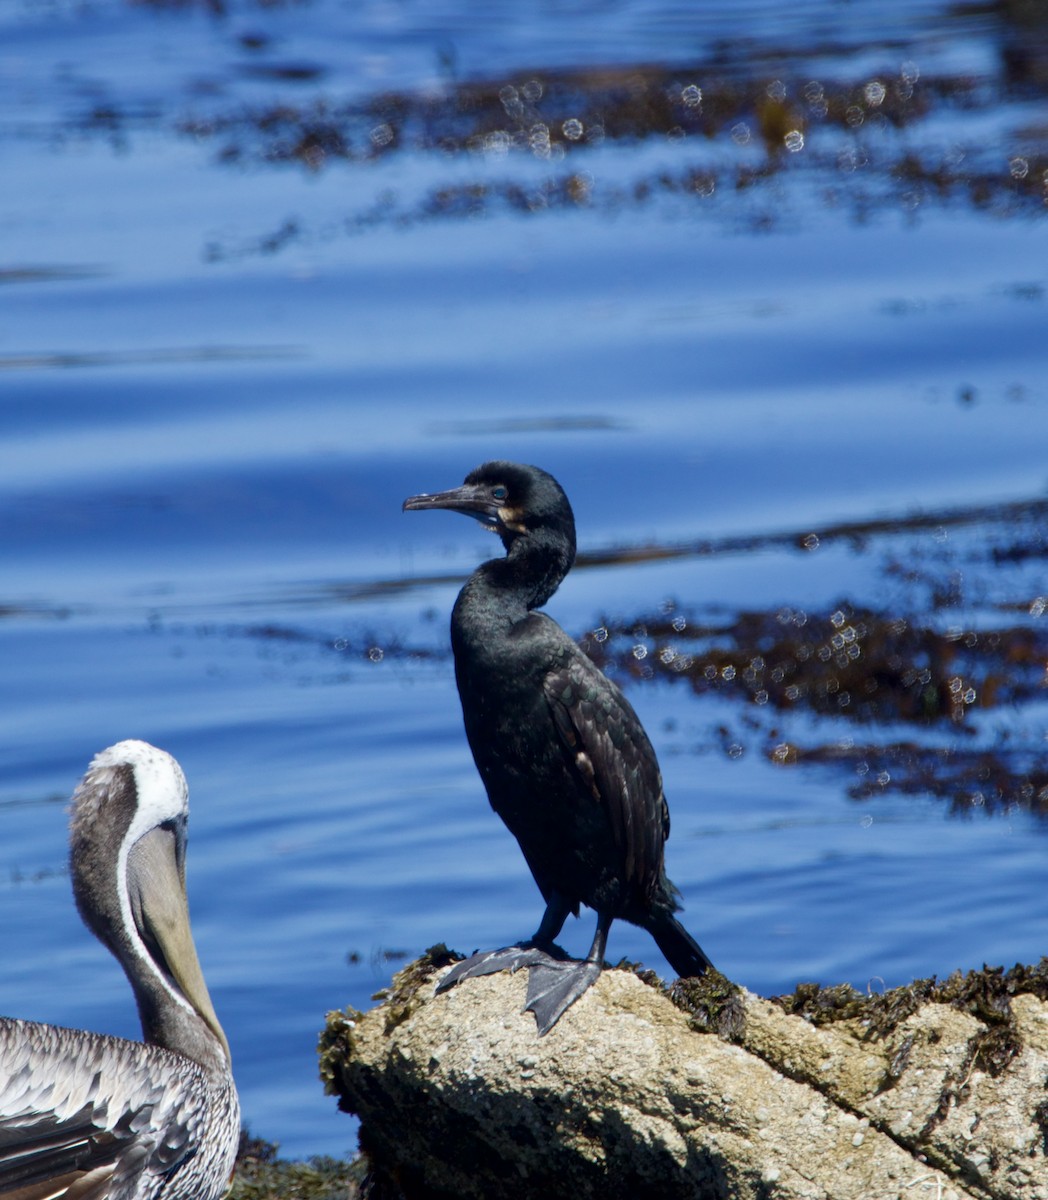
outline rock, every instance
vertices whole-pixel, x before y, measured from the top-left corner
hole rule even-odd
[[[805,988],[774,1003],[733,987],[718,975],[680,982],[668,993],[626,969],[609,969],[544,1038],[537,1035],[533,1015],[523,1013],[525,973],[470,979],[437,998],[432,988],[453,958],[441,946],[399,974],[383,1003],[367,1014],[331,1013],[321,1041],[321,1074],[344,1108],[361,1116],[361,1144],[369,1156],[378,1196],[433,1197],[666,1198],[893,1200],[907,1198],[1041,1200],[1047,1197],[1048,959],[1038,967],[955,976],[942,985],[929,980],[870,999],[846,989]]]

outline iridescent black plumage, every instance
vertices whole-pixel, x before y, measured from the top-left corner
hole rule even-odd
[[[473,516],[502,537],[507,556],[483,563],[468,580],[455,603],[450,631],[467,738],[492,805],[517,839],[547,905],[539,931],[524,945],[475,956],[453,968],[441,983],[441,990],[468,976],[529,966],[528,1004],[544,1033],[599,975],[610,922],[619,917],[649,930],[678,975],[697,975],[712,964],[673,914],[679,908],[662,862],[669,817],[655,754],[634,710],[620,691],[549,616],[536,611],[555,591],[575,560],[575,533],[572,509],[557,481],[537,467],[491,461],[471,473],[459,489],[405,500],[404,509],[446,508]],[[598,912],[596,937],[584,963],[570,961],[553,945],[569,912],[577,914],[582,903]]]

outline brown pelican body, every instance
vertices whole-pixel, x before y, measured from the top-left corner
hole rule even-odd
[[[188,791],[182,771],[172,756],[140,741],[123,741],[97,755],[74,794],[71,822],[71,870],[76,901],[85,923],[118,958],[134,988],[145,1043],[18,1019],[0,1017],[0,1200],[216,1200],[226,1191],[240,1137],[239,1105],[231,1071],[228,1044],[210,1002],[191,937],[185,889],[185,854]]]

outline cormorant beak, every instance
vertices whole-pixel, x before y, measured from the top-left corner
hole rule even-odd
[[[501,503],[493,497],[489,487],[478,484],[464,484],[459,487],[439,493],[412,496],[405,500],[402,507],[403,511],[434,509],[446,509],[472,516],[488,529],[496,531],[502,528],[503,522],[500,513]]]
[[[188,906],[182,869],[184,858],[184,828],[160,826],[149,831],[131,847],[128,857],[128,876],[132,913],[136,927],[160,968],[218,1037],[229,1058],[229,1046],[214,1010],[201,970],[190,930]]]

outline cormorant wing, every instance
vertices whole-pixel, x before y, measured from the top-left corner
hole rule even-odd
[[[0,1200],[108,1200],[138,1195],[137,1183],[142,1174],[164,1175],[176,1169],[192,1150],[201,1113],[192,1099],[178,1093],[168,1053],[139,1043],[13,1019],[1,1019],[0,1024]],[[197,1068],[186,1061],[191,1073]]]
[[[572,654],[544,677],[543,686],[556,728],[585,789],[604,808],[616,844],[622,852],[625,882],[637,885],[643,894],[648,895],[661,876],[663,845],[669,831],[669,816],[656,757],[639,719],[621,691],[577,648]]]

